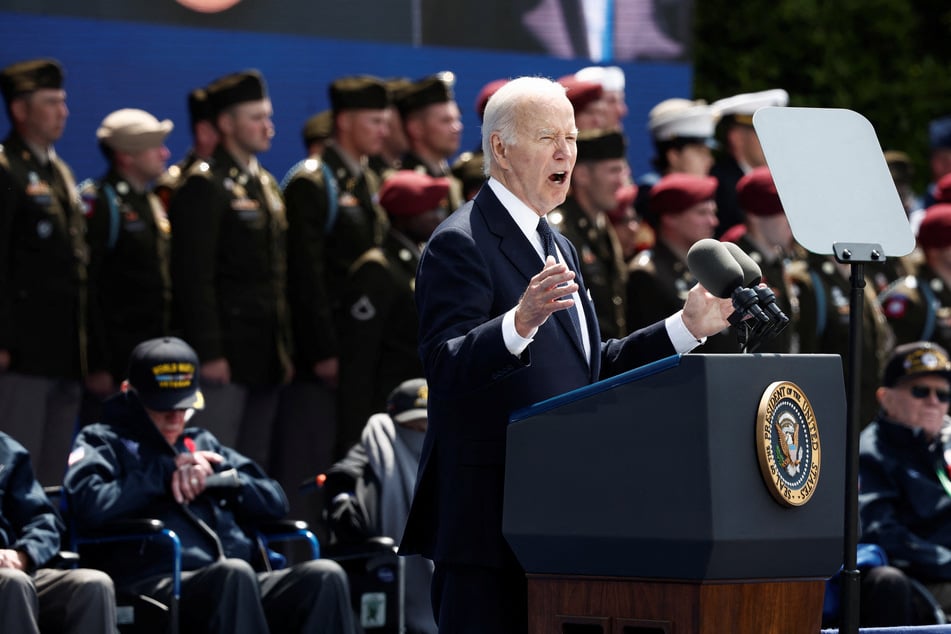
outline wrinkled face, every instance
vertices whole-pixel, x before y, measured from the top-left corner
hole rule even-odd
[[[454,101],[429,105],[420,118],[420,142],[434,155],[447,158],[455,154],[459,149],[463,127],[460,112],[458,106]]]
[[[66,91],[61,89],[40,89],[15,100],[11,109],[24,137],[31,142],[46,146],[52,144],[62,136],[69,113],[66,103]]]
[[[125,168],[131,176],[140,182],[147,183],[153,181],[164,173],[170,153],[165,144],[146,149],[132,154],[128,154]]]
[[[239,149],[249,154],[257,154],[267,151],[270,147],[275,131],[272,119],[272,107],[269,98],[257,101],[241,103],[234,106],[221,116],[229,120],[222,132],[229,136]]]
[[[664,230],[664,237],[686,248],[692,245],[698,240],[713,237],[714,231],[718,224],[716,213],[716,205],[711,199],[697,204],[678,214],[664,214],[661,218],[661,225]]]
[[[506,143],[497,132],[493,132],[490,140],[497,171],[494,175],[516,196],[540,216],[563,204],[569,189],[571,175],[577,156],[576,138],[577,134],[572,106],[567,97],[559,96],[541,101],[521,104],[516,117],[515,143]]]
[[[607,213],[617,206],[615,195],[618,189],[627,184],[630,180],[629,176],[630,172],[626,160],[622,159],[606,159],[577,165],[575,169],[575,176],[573,180],[575,188],[585,188],[584,196],[594,207],[598,211]]]
[[[345,146],[349,148],[359,156],[367,156],[379,154],[382,150],[389,133],[389,113],[384,109],[356,109],[342,112],[338,120],[341,128],[340,133],[345,139]]]
[[[187,420],[187,410],[158,411],[145,408],[146,412],[153,423],[169,444],[174,444],[183,431]]]
[[[882,407],[890,418],[911,428],[921,428],[930,439],[938,435],[941,429],[944,417],[948,412],[949,406],[948,399],[951,386],[947,380],[939,375],[923,375],[902,380],[892,388],[882,387],[876,393]]]
[[[668,150],[668,156],[670,167],[670,172],[677,173],[686,173],[701,176],[707,176],[714,163],[714,159],[710,148],[702,143],[689,143],[681,148]]]

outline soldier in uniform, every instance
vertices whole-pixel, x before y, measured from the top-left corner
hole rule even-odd
[[[172,198],[169,213],[173,234],[171,262],[174,307],[185,338],[199,354],[206,408],[195,417],[199,424],[212,430],[226,444],[236,444],[240,451],[267,465],[280,387],[290,377],[289,330],[285,300],[285,238],[287,223],[281,194],[275,178],[261,167],[255,155],[269,149],[274,132],[264,78],[255,70],[220,77],[206,88],[221,140],[210,161],[194,164]]]
[[[798,305],[794,303],[788,278],[787,269],[793,261],[805,258],[807,252],[795,242],[777,191],[768,167],[762,166],[751,170],[738,181],[736,188],[739,207],[744,213],[744,230],[734,241],[759,267],[762,273],[762,282],[768,285],[774,294],[777,306],[792,320],[798,311]],[[794,325],[790,324],[775,337],[763,341],[757,352],[789,353],[798,351]]]
[[[374,172],[380,182],[392,173],[401,169],[402,158],[410,148],[403,126],[403,122],[399,110],[395,104],[404,91],[412,87],[414,83],[409,78],[401,77],[393,77],[383,81],[389,96],[389,104],[386,109],[387,117],[387,133],[380,152],[370,156],[368,160],[370,169]]]
[[[788,104],[788,93],[782,89],[773,89],[754,93],[741,94],[716,101],[711,106],[721,116],[716,130],[721,141],[720,152],[710,172],[719,182],[716,199],[720,223],[716,236],[721,236],[728,228],[743,223],[743,209],[738,204],[736,186],[741,177],[755,168],[766,165],[765,157],[752,121],[753,114],[761,107],[782,107]]]
[[[608,128],[609,118],[608,105],[604,98],[604,92],[601,84],[597,82],[579,80],[573,75],[567,75],[558,79],[558,83],[565,87],[566,94],[574,109],[575,120],[578,130],[598,130]]]
[[[196,88],[189,93],[187,102],[193,145],[182,159],[168,168],[166,172],[157,179],[154,188],[154,192],[162,202],[165,208],[168,209],[172,193],[181,182],[183,177],[196,162],[209,161],[220,139],[213,117],[207,94],[203,88]]]
[[[464,203],[461,184],[452,174],[448,161],[459,149],[463,127],[459,108],[454,98],[453,89],[455,78],[451,72],[444,72],[416,81],[401,92],[395,103],[399,111],[409,148],[401,160],[401,169],[419,171],[433,177],[444,177],[449,179],[451,186],[449,197],[450,208],[455,210]]]
[[[463,152],[451,165],[452,175],[461,183],[463,202],[468,202],[474,198],[486,181],[484,170],[484,155],[480,152]]]
[[[63,133],[68,114],[62,66],[54,60],[42,59],[14,63],[0,71],[0,87],[12,127],[0,151],[0,348],[0,409],[3,413],[4,429],[20,440],[34,458],[39,481],[58,482],[62,476],[81,399],[81,385],[87,369],[86,311],[88,254],[84,238],[85,224],[82,205],[71,170],[56,154],[53,145]]]
[[[627,326],[630,332],[656,322],[679,310],[689,290],[698,282],[687,266],[686,257],[689,248],[698,240],[712,237],[717,223],[715,204],[713,200],[717,183],[714,177],[676,173],[665,176],[650,190],[650,207],[657,220],[656,242],[653,248],[639,253],[629,267],[627,290]],[[740,348],[735,338],[728,329],[709,338],[703,347],[706,352],[739,352]]]
[[[450,185],[449,180],[403,169],[395,173],[384,183],[380,193],[380,203],[391,217],[391,226],[382,246],[367,251],[352,265],[343,296],[344,313],[341,322],[341,341],[346,354],[341,357],[340,412],[341,428],[337,446],[344,451],[357,441],[368,417],[385,406],[388,394],[402,382],[421,373],[422,367],[418,352],[418,322],[414,299],[415,274],[422,247],[438,224],[447,216]]]
[[[91,411],[84,417],[87,422],[99,421],[97,403],[114,392],[125,376],[129,354],[139,342],[168,334],[171,305],[171,287],[169,273],[170,227],[163,204],[150,188],[155,179],[164,173],[169,153],[164,141],[174,126],[170,120],[159,121],[150,113],[136,109],[120,109],[107,116],[96,131],[100,147],[110,167],[99,182],[86,181],[80,188],[87,210],[87,237],[90,253],[89,278],[90,298],[90,375],[102,374],[100,382],[109,389],[91,395]]]
[[[924,260],[915,273],[901,278],[879,295],[879,302],[894,332],[897,345],[920,340],[934,342],[946,348],[951,347],[951,203],[939,203],[929,207],[919,228],[918,243],[922,251]]]
[[[571,190],[563,205],[549,214],[549,222],[571,241],[579,252],[581,271],[595,307],[602,336],[606,338],[621,338],[628,333],[626,321],[626,288],[627,268],[624,262],[621,246],[606,214],[617,206],[615,193],[630,180],[630,172],[626,159],[626,140],[619,130],[580,131],[577,141],[577,161],[571,177]]]
[[[625,73],[619,66],[590,66],[581,69],[574,74],[575,78],[580,81],[597,83],[601,86],[603,93],[603,100],[606,105],[606,114],[605,129],[623,129],[623,121],[628,113],[628,107],[625,95]]]
[[[843,358],[844,379],[848,385],[848,355],[851,281],[849,265],[836,262],[831,256],[808,253],[806,259],[793,262],[789,268],[789,277],[794,295],[799,307],[799,318],[796,325],[800,352],[838,354]],[[876,299],[873,284],[867,278],[864,290],[863,316],[862,365],[860,373],[860,419],[863,425],[873,419],[878,409],[875,393],[884,363],[894,344],[894,336]]]

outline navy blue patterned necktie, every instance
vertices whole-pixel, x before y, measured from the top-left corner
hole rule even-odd
[[[552,230],[546,219],[541,217],[537,226],[537,230],[540,235],[544,248],[546,260],[548,256],[554,257],[556,261],[562,261],[556,249]],[[581,309],[581,305],[577,303],[574,307],[565,309],[569,316],[574,327],[575,335],[580,344],[583,340],[583,336],[577,311]]]

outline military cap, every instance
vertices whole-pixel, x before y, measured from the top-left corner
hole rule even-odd
[[[195,351],[183,340],[173,337],[163,337],[142,342],[135,347],[130,356],[127,378],[132,389],[147,408],[157,411],[167,411],[183,409],[203,409],[204,401],[199,388],[199,360]]]
[[[504,85],[510,81],[507,79],[496,79],[484,85],[478,94],[474,106],[481,121],[484,117],[484,113],[489,99]]]
[[[936,203],[951,203],[951,172],[939,179],[935,186],[934,197]]]
[[[592,130],[579,132],[577,139],[577,161],[595,161],[624,158],[626,154],[626,139],[620,130]]]
[[[449,179],[444,177],[432,177],[425,173],[412,170],[399,170],[386,178],[379,192],[379,203],[390,215],[398,217],[409,217],[446,206],[450,183]]]
[[[917,239],[921,247],[927,249],[932,248],[939,249],[951,246],[951,203],[938,203],[927,208],[918,230]]]
[[[333,129],[333,122],[332,111],[328,109],[320,112],[310,117],[306,120],[301,132],[303,140],[305,145],[328,139],[332,135]]]
[[[462,182],[464,186],[472,184],[480,183],[486,179],[484,172],[484,155],[480,152],[464,152],[454,161],[450,168],[452,175]]]
[[[933,120],[929,122],[929,147],[932,149],[951,149],[951,116],[944,116]]]
[[[428,386],[426,380],[422,378],[417,378],[405,381],[398,385],[388,396],[386,405],[388,415],[397,423],[403,423],[414,419],[427,417],[428,397]]]
[[[625,76],[624,72],[620,67],[614,66],[607,67],[595,66],[590,66],[577,71],[573,76],[580,81],[599,83],[605,92],[616,92],[625,90]]]
[[[264,78],[258,70],[248,70],[227,75],[214,80],[205,88],[212,113],[215,117],[231,106],[242,103],[262,100],[268,97],[267,87]]]
[[[768,167],[762,166],[753,169],[742,177],[736,184],[737,200],[740,207],[748,214],[759,216],[771,216],[785,213],[774,182]]]
[[[64,70],[58,61],[51,59],[33,59],[12,64],[0,71],[0,91],[8,105],[15,97],[42,89],[61,89],[64,81]]]
[[[452,102],[454,98],[453,87],[455,80],[453,73],[446,71],[414,82],[409,86],[403,89],[395,99],[395,104],[403,118],[412,112],[433,104]]]
[[[603,88],[599,83],[579,80],[573,75],[568,75],[558,79],[558,83],[565,87],[566,91],[566,95],[574,108],[575,113],[582,111],[589,105],[602,97],[603,93]]]
[[[700,176],[684,173],[673,173],[663,177],[650,189],[649,202],[649,209],[651,213],[658,217],[664,214],[675,214],[680,213],[702,202],[713,199],[717,188],[717,178],[710,176]]]
[[[208,98],[208,95],[204,88],[197,88],[188,93],[187,103],[190,122],[193,127],[197,122],[204,121],[212,121],[214,118],[214,113]]]
[[[133,153],[161,146],[174,126],[171,120],[166,119],[161,122],[151,114],[143,110],[130,108],[126,108],[112,112],[104,118],[96,133],[97,139],[114,150],[129,153]]]
[[[621,187],[615,193],[615,197],[616,205],[607,214],[610,220],[615,223],[619,223],[626,222],[632,218],[628,213],[628,209],[633,207],[639,189],[637,185],[632,183]]]
[[[364,109],[382,110],[390,106],[390,100],[386,86],[379,78],[368,76],[353,76],[338,79],[331,83],[329,89],[329,97],[334,114],[345,110]]]
[[[781,107],[788,105],[789,95],[784,89],[771,89],[758,92],[741,94],[719,100],[712,104],[713,110],[723,119],[727,119],[740,124],[752,126],[752,117],[759,108],[772,106]]]
[[[678,139],[695,139],[699,142],[712,144],[717,118],[715,111],[703,100],[692,101],[686,99],[674,98],[665,100],[654,106],[649,113],[648,129],[655,141],[663,142]]]
[[[413,87],[414,83],[412,80],[406,77],[393,77],[383,80],[383,81],[389,96],[389,100],[391,104],[396,104],[405,91]]]
[[[926,341],[918,341],[904,344],[895,347],[886,363],[882,378],[882,385],[886,387],[893,387],[903,379],[916,376],[933,374],[941,376],[951,382],[951,362],[947,351],[941,346],[935,343]]]

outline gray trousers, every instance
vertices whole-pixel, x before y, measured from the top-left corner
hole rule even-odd
[[[62,632],[68,634],[108,634],[116,632],[116,613],[114,589],[111,579],[101,571],[81,568],[67,570],[39,569],[33,577],[21,571],[5,568],[0,570],[0,632],[38,634],[41,630],[49,632]]]
[[[269,631],[273,633],[326,634],[351,634],[355,632],[354,620],[349,601],[349,588],[345,573],[334,561],[322,559],[304,562],[279,571],[257,574],[248,563],[238,559],[225,559],[198,570],[183,572],[180,607],[181,632],[198,632],[209,634],[263,634]],[[156,577],[133,584],[128,590],[167,603],[171,594],[171,578]]]
[[[44,485],[61,484],[64,475],[75,429],[81,401],[81,386],[79,381],[52,378],[7,372],[0,374],[0,428],[18,441],[29,451],[37,480]]]

